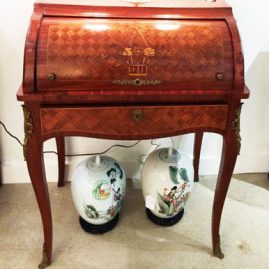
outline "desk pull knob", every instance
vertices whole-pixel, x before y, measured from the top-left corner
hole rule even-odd
[[[224,77],[224,75],[222,73],[218,72],[216,74],[216,79],[220,81],[222,81]]]
[[[52,81],[56,79],[57,77],[55,73],[49,73],[48,78],[48,80]]]
[[[132,117],[135,122],[141,122],[143,119],[143,113],[142,109],[134,109],[132,113]]]

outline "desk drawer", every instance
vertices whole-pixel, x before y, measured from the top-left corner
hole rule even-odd
[[[209,131],[222,132],[226,127],[228,105],[205,105],[199,106],[144,106],[122,107],[90,107],[68,108],[41,108],[41,117],[42,133],[44,137],[49,137],[56,133],[64,135],[78,135],[95,137],[113,139],[143,139],[176,135],[180,133],[187,132],[197,131],[197,129],[201,129]]]

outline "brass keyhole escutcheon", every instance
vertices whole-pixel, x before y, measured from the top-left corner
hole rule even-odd
[[[133,120],[136,122],[141,122],[143,119],[143,113],[142,109],[134,109],[132,113]]]
[[[57,77],[55,73],[49,73],[48,78],[48,80],[52,81],[56,79]]]
[[[141,83],[140,79],[135,79],[134,82],[135,85],[137,86],[141,85]]]
[[[224,75],[222,73],[218,72],[216,74],[216,79],[220,81],[222,81],[224,77]]]

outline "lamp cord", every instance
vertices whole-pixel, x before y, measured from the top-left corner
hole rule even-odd
[[[138,159],[138,162],[142,165],[144,165],[144,161],[142,159],[148,156],[146,155],[148,154],[141,154]],[[156,150],[162,145],[160,144],[155,143],[153,139],[151,141],[151,145],[155,146],[154,150]],[[175,146],[174,142],[173,137],[170,137],[172,144],[173,149]]]
[[[131,148],[135,146],[142,141],[140,140],[139,140],[134,143],[130,145],[127,145],[115,144],[111,146],[102,152],[95,153],[91,153],[73,154],[66,154],[65,157],[71,157],[86,156],[99,155],[104,154],[111,150],[111,149],[115,147],[126,148]],[[7,128],[5,124],[1,121],[0,122],[0,123],[4,129],[7,134],[14,139],[23,147],[23,143],[19,140],[19,138],[12,134]],[[58,155],[59,154],[55,151],[45,151],[42,153],[47,154],[54,154]]]
[[[14,135],[10,132],[8,130],[4,123],[1,121],[0,122],[0,123],[4,129],[6,133],[14,139],[23,147],[23,143]]]

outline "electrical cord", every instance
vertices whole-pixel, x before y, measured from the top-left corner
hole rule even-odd
[[[99,155],[104,154],[111,150],[111,149],[115,147],[126,148],[131,148],[135,146],[142,141],[140,140],[136,141],[133,145],[127,145],[115,144],[111,146],[105,150],[101,152],[91,153],[73,154],[66,154],[65,157],[75,157],[86,156]],[[23,143],[19,140],[19,138],[12,134],[7,128],[5,124],[1,121],[0,122],[0,123],[4,129],[7,134],[14,139],[23,147]],[[155,146],[155,150],[159,148],[160,146],[160,144],[154,143],[154,142],[153,138],[151,141],[151,145]],[[53,154],[57,155],[59,154],[55,151],[44,151],[43,154]],[[143,154],[139,156],[139,163],[143,165],[143,161],[141,159],[147,155]],[[174,142],[172,137],[170,137],[173,146],[174,148]]]
[[[141,159],[144,158],[148,155],[146,154],[141,154],[138,159],[138,162],[142,165],[144,165],[144,161]],[[154,143],[154,139],[151,140],[151,145],[155,146],[155,149],[154,150],[158,149],[160,146],[160,144]]]
[[[130,145],[126,145],[116,144],[111,146],[102,152],[95,153],[91,153],[75,154],[66,154],[65,157],[71,157],[86,156],[99,155],[107,153],[110,150],[115,147],[126,148],[131,148],[135,146],[142,141],[140,140],[139,140],[134,143],[135,144]],[[5,124],[1,121],[0,122],[0,123],[3,127],[5,131],[8,135],[14,139],[23,147],[23,143],[19,140],[19,138],[12,134],[7,128]],[[45,151],[42,153],[47,154],[54,154],[58,155],[59,154],[55,151]]]
[[[156,146],[155,149],[155,150],[159,148],[160,146],[160,144],[157,144],[153,142],[155,140],[151,140],[151,145]]]
[[[144,165],[144,161],[141,159],[144,158],[148,155],[146,154],[141,154],[138,159],[138,162],[142,165]],[[156,143],[154,143],[154,139],[151,140],[151,145],[155,146],[155,149],[154,150],[158,149],[161,145]],[[173,137],[170,137],[172,144],[173,149],[175,146],[174,142]]]
[[[104,151],[102,152],[94,153],[78,154],[68,154],[64,156],[68,157],[71,157],[84,156],[99,155],[107,153],[108,151],[115,147],[126,148],[131,148],[135,146],[142,141],[140,140],[136,141],[135,143],[131,145],[127,145],[115,144],[111,146]]]
[[[23,148],[23,144],[16,136],[9,132],[5,125],[1,120],[0,123],[3,127],[7,134],[17,141]]]

